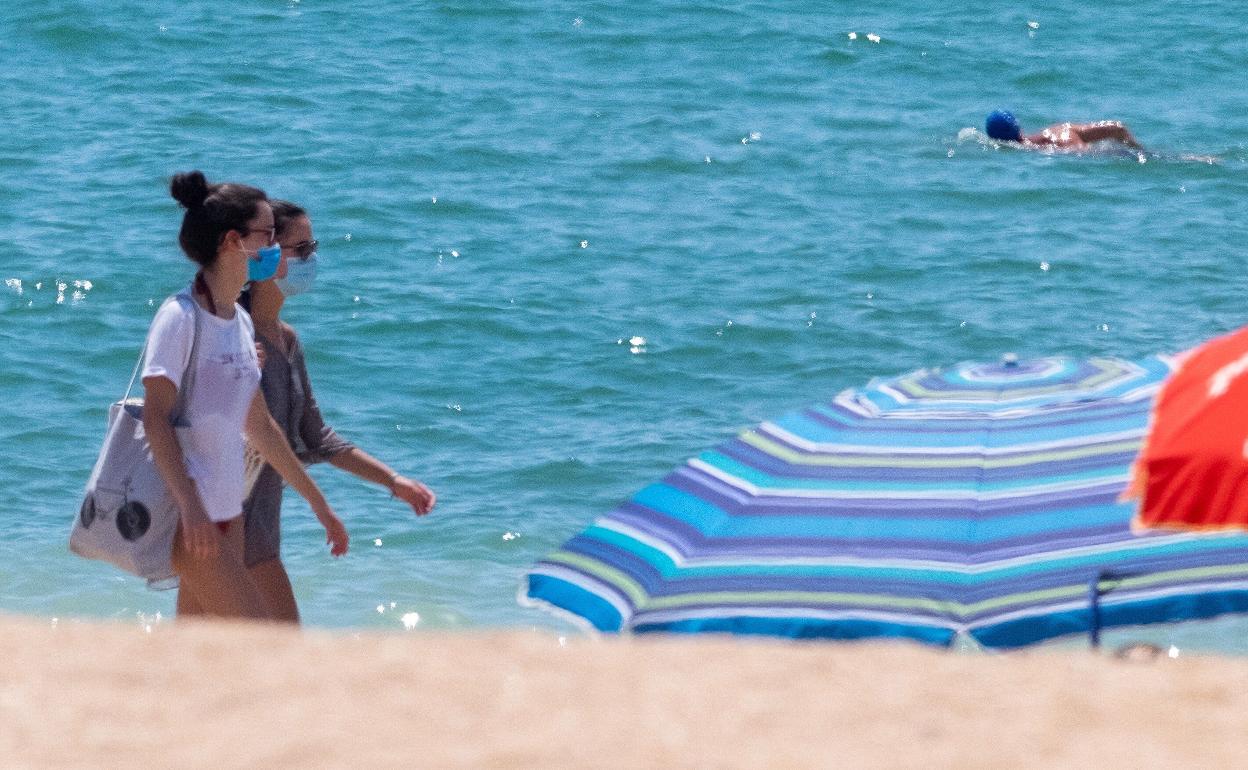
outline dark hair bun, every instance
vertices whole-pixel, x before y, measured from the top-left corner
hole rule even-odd
[[[202,205],[208,196],[209,192],[207,180],[199,169],[194,171],[175,174],[171,182],[170,189],[172,197],[188,210]]]

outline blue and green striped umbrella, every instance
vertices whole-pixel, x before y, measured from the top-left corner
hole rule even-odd
[[[1141,360],[1047,358],[923,371],[875,383],[754,428],[686,463],[605,516],[530,569],[525,601],[572,613],[603,631],[727,632],[825,638],[904,637],[946,646],[962,632],[988,647],[1014,647],[1109,626],[1175,621],[1248,610],[1248,535],[1132,534],[1132,505],[1118,501],[1144,433],[1154,396],[1171,367],[1164,357]]]

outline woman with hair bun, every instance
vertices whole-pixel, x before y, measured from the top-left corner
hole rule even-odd
[[[324,461],[384,488],[404,502],[419,516],[429,513],[437,502],[434,493],[420,481],[407,477],[341,437],[324,422],[312,390],[298,333],[279,316],[287,298],[311,290],[316,273],[317,247],[308,213],[296,204],[274,199],[271,204],[281,257],[273,280],[253,282],[239,300],[252,317],[259,347],[264,352],[261,387],[270,410],[299,458],[307,463]],[[299,614],[289,577],[280,557],[280,515],[283,493],[281,480],[271,467],[264,467],[245,503],[245,564],[278,621],[299,623]]]
[[[306,499],[325,530],[334,556],[347,552],[348,533],[290,448],[284,436],[270,416],[258,386],[260,378],[251,317],[235,303],[246,281],[271,278],[280,258],[271,207],[263,190],[234,183],[210,184],[199,170],[174,175],[170,193],[185,209],[178,240],[185,254],[200,267],[191,285],[163,304],[152,321],[142,375],[145,392],[143,423],[157,467],[180,511],[179,526],[173,547],[173,566],[179,577],[178,616],[191,615],[270,619],[274,614],[246,570],[243,558],[244,434],[266,462]],[[195,367],[176,432],[173,417],[184,376]]]

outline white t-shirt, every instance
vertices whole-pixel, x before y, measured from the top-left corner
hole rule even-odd
[[[177,431],[189,476],[194,482],[208,516],[215,523],[240,516],[244,499],[244,422],[261,377],[254,342],[254,328],[250,316],[236,303],[234,319],[224,320],[206,311],[193,300],[189,288],[176,295],[182,299],[167,302],[157,311],[150,328],[142,378],[166,377],[180,388],[191,350],[196,314],[199,319],[194,381],[186,401],[182,422],[190,425]]]

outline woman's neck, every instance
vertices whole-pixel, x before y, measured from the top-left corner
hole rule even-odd
[[[215,315],[228,320],[234,318],[234,304],[241,290],[241,285],[236,285],[236,281],[231,281],[229,277],[215,271],[204,269],[201,273],[203,280],[197,287],[202,293],[202,289],[206,287],[209,295],[203,303],[207,309]]]
[[[275,327],[280,319],[280,312],[284,303],[284,295],[272,280],[253,283],[250,290],[251,303],[249,311],[255,325],[263,327]]]

